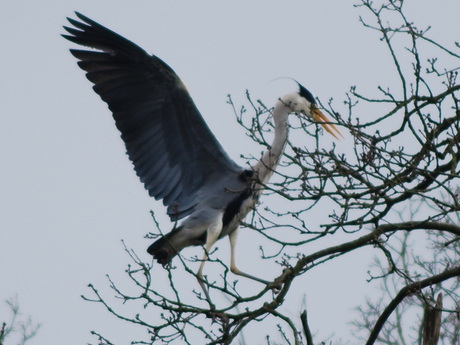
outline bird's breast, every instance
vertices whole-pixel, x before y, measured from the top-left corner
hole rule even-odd
[[[253,188],[247,188],[228,204],[224,212],[223,217],[223,229],[220,237],[223,237],[235,231],[242,221],[246,216],[254,207],[257,201],[258,193],[255,192]]]

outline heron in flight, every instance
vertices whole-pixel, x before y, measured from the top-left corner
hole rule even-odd
[[[147,251],[163,266],[169,265],[172,259],[185,247],[203,245],[205,253],[197,274],[198,280],[209,302],[209,296],[203,280],[203,268],[212,247],[218,239],[229,236],[231,251],[230,268],[233,273],[267,284],[268,282],[238,270],[235,261],[235,248],[239,225],[245,217],[254,207],[264,187],[274,172],[285,148],[288,136],[288,114],[295,114],[308,117],[319,123],[336,138],[341,134],[338,130],[318,108],[314,97],[306,88],[299,84],[299,91],[285,95],[278,100],[272,113],[275,131],[273,143],[258,162],[249,169],[244,169],[231,160],[208,127],[183,83],[172,69],[158,57],[149,54],[137,45],[76,11],[78,20],[67,18],[73,27],[64,27],[67,32],[63,37],[79,45],[89,47],[94,50],[69,50],[78,61],[78,66],[86,72],[86,77],[94,84],[93,89],[111,109],[117,127],[126,146],[127,153],[139,178],[153,198],[162,199],[172,222],[184,219],[181,224],[152,244]]]

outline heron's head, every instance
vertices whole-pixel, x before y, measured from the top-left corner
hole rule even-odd
[[[340,132],[334,124],[332,124],[330,119],[325,115],[321,111],[318,107],[315,99],[311,92],[306,89],[305,87],[298,83],[299,91],[287,95],[281,98],[280,100],[284,105],[291,109],[293,113],[307,116],[315,122],[320,124],[325,130],[333,136],[338,139],[342,136]]]

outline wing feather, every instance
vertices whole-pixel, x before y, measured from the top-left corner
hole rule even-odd
[[[79,60],[77,65],[86,72],[86,77],[94,84],[93,88],[107,104],[112,113],[136,172],[151,196],[162,199],[172,220],[180,219],[192,213],[197,206],[205,204],[209,207],[225,207],[228,202],[235,197],[234,192],[227,193],[223,191],[236,191],[244,188],[245,182],[239,177],[244,170],[229,158],[206,124],[180,79],[171,68],[158,57],[149,55],[137,45],[76,11],[79,20],[68,18],[69,22],[74,27],[64,27],[68,34],[62,36],[76,44],[96,49],[96,51],[71,49],[72,55]]]

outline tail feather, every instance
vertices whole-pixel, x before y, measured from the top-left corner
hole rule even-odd
[[[157,240],[153,244],[148,247],[147,252],[153,256],[156,261],[164,267],[168,266],[171,262],[172,258],[178,254],[179,250],[174,247],[170,240],[170,239],[177,230],[171,232]]]
[[[163,267],[167,267],[175,256],[185,247],[192,246],[203,245],[206,240],[206,227],[197,232],[183,226],[173,229],[171,232],[155,241],[146,251],[153,256]]]

